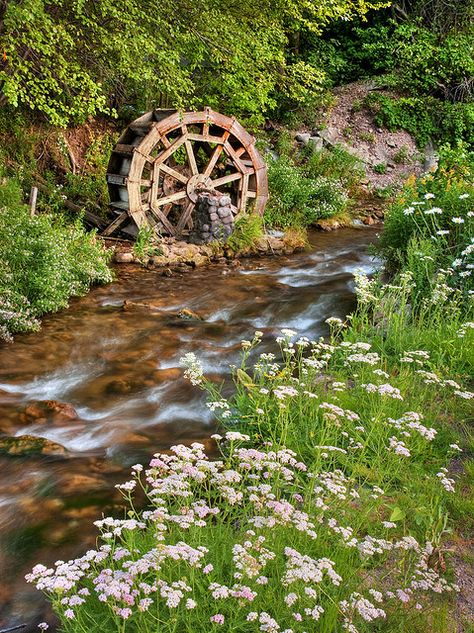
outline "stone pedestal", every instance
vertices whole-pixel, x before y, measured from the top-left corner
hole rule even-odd
[[[193,214],[194,226],[190,236],[190,242],[196,244],[205,244],[214,241],[224,241],[232,234],[234,227],[234,215],[232,211],[230,196],[216,191],[207,191],[199,193]]]

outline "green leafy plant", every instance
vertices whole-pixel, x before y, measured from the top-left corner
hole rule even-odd
[[[31,217],[28,207],[22,203],[22,193],[18,183],[11,179],[3,179],[0,189],[0,243],[2,254],[2,266],[0,270],[0,335],[8,340],[14,332],[38,329],[40,315],[67,307],[69,297],[84,295],[92,284],[110,282],[113,276],[107,264],[111,255],[97,239],[94,232],[86,233],[80,219],[71,224],[55,216],[41,214]]]
[[[163,254],[162,250],[157,242],[157,235],[155,230],[150,227],[143,226],[139,229],[133,248],[133,253],[139,260],[144,261],[153,256]]]
[[[387,164],[384,162],[380,162],[382,163],[375,164],[373,167],[373,171],[378,174],[385,174],[387,171]]]
[[[226,245],[233,251],[237,253],[252,248],[255,244],[263,235],[263,222],[261,216],[256,214],[246,214],[240,216],[236,222],[233,231],[226,241]]]
[[[440,160],[437,172],[409,180],[387,212],[385,218],[385,225],[377,251],[391,271],[402,270],[406,265],[416,276],[418,289],[420,296],[428,294],[437,282],[435,272],[439,270],[446,270],[446,285],[460,289],[468,295],[474,284],[470,267],[474,261],[472,239],[474,232],[474,154],[461,146],[455,149],[445,148],[440,149]]]

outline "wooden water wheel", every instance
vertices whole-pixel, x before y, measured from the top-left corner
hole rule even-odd
[[[123,133],[114,149],[108,166],[107,181],[114,218],[102,235],[110,235],[119,230],[134,235],[141,226],[155,227],[160,233],[175,236],[186,234],[193,227],[193,210],[200,190],[214,189],[230,196],[233,211],[236,216],[252,205],[254,213],[262,214],[268,197],[267,174],[265,163],[255,147],[255,139],[235,120],[206,108],[203,112],[179,112],[172,110],[154,110],[133,121]]]

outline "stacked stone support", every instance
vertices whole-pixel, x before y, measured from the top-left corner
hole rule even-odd
[[[195,244],[205,244],[217,240],[224,241],[232,234],[234,227],[234,215],[232,209],[230,196],[216,191],[202,191],[198,196],[195,206],[193,217],[194,226],[190,237],[190,241]]]

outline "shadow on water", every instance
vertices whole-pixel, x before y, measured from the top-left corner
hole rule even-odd
[[[263,348],[269,348],[281,327],[290,327],[309,338],[326,334],[325,319],[330,316],[344,317],[354,307],[353,272],[359,267],[370,273],[374,265],[367,246],[377,238],[374,229],[349,229],[330,234],[316,233],[311,236],[311,251],[288,257],[242,261],[241,267],[214,266],[167,279],[157,271],[121,270],[115,284],[95,289],[86,297],[72,301],[70,309],[46,318],[40,333],[19,336],[13,345],[0,345],[0,434],[12,436],[31,435],[46,438],[67,448],[65,456],[0,457],[0,628],[19,622],[32,622],[45,615],[47,607],[41,595],[26,584],[23,578],[35,562],[51,563],[74,556],[95,545],[96,531],[91,522],[114,506],[120,511],[120,501],[113,484],[124,479],[131,463],[148,460],[154,452],[180,442],[187,443],[209,437],[214,426],[200,391],[183,380],[178,358],[191,350],[200,357],[207,375],[222,381],[227,375],[227,367],[238,358],[241,340],[250,338],[256,328],[264,332]],[[183,306],[199,314],[203,320],[183,320],[175,315]],[[43,408],[42,401],[57,401],[71,406],[66,411]]]

